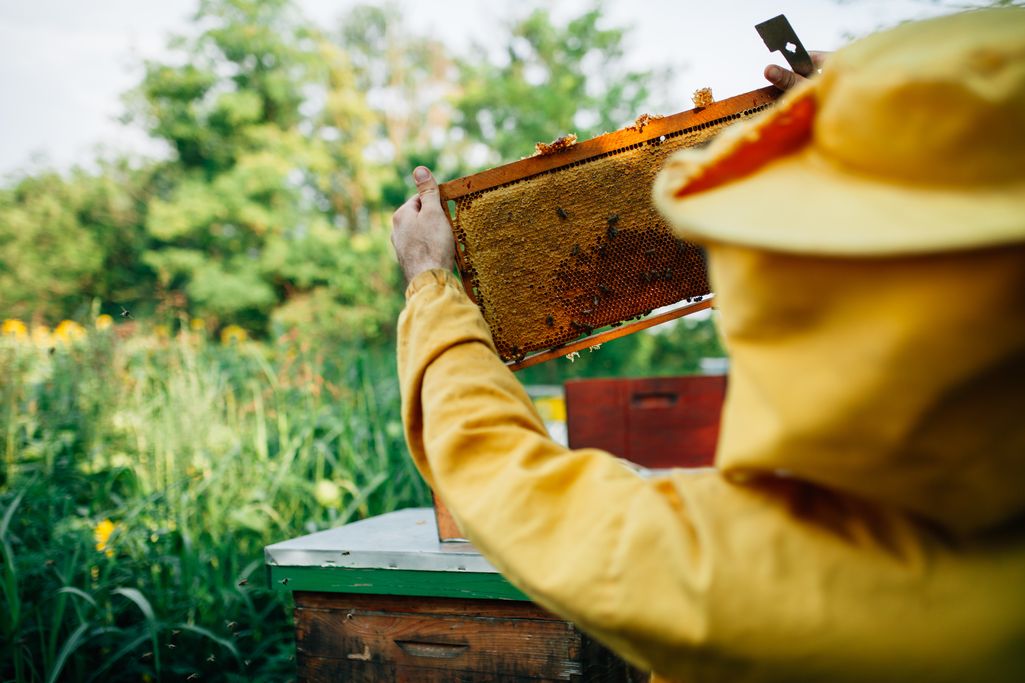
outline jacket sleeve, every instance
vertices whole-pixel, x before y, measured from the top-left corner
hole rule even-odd
[[[467,537],[514,584],[535,601],[599,637],[638,664],[651,668],[659,657],[649,650],[670,633],[700,641],[703,568],[699,532],[676,488],[668,479],[643,479],[611,455],[597,450],[569,450],[552,441],[525,391],[497,356],[485,321],[451,274],[435,269],[411,281],[399,326],[398,361],[406,434],[412,457],[428,482],[441,495]],[[662,614],[643,597],[664,591],[687,598],[692,603],[687,611]]]

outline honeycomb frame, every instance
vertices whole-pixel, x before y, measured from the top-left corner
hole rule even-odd
[[[623,325],[616,337],[642,327],[638,322],[655,309],[682,302],[699,301],[711,294],[702,249],[676,237],[651,202],[651,184],[667,157],[682,148],[703,144],[733,123],[770,107],[780,92],[770,87],[670,116],[649,120],[637,126],[583,141],[555,153],[528,158],[440,185],[441,195],[454,234],[458,271],[468,296],[477,304],[490,328],[500,357],[517,368],[528,354],[550,351],[546,357],[557,357],[580,347],[580,339],[600,341],[594,331]]]

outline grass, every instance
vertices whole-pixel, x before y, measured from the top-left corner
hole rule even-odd
[[[0,337],[0,554],[0,679],[5,681],[234,680],[287,680],[295,675],[289,596],[266,586],[262,549],[266,544],[409,505],[427,504],[428,492],[405,455],[391,352],[312,346],[291,335],[260,345],[243,341],[216,345],[191,332],[172,337],[128,332],[131,324],[75,334],[70,340]]]

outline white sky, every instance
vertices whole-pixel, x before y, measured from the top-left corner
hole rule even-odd
[[[139,81],[141,58],[160,58],[169,34],[185,32],[198,0],[0,0],[0,176],[44,166],[66,167],[89,162],[99,149],[109,156],[114,150],[153,155],[160,150],[140,132],[116,121],[123,110],[120,95]],[[829,50],[841,46],[851,34],[860,35],[901,20],[939,14],[943,8],[926,0],[702,0],[605,0],[606,20],[614,26],[633,26],[626,45],[631,67],[678,67],[679,111],[690,107],[690,92],[709,85],[719,99],[765,85],[760,71],[771,59],[752,26],[781,12],[786,14],[807,48]],[[434,34],[458,52],[497,33],[513,14],[523,14],[529,5],[491,0],[397,0],[397,4],[415,32]],[[324,26],[331,26],[357,0],[297,0],[306,14]],[[548,3],[558,17],[572,16],[591,4],[586,0],[562,0]]]

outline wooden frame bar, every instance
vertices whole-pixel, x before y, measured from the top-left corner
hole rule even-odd
[[[534,156],[493,168],[482,172],[443,183],[439,187],[442,203],[473,193],[489,189],[597,156],[671,133],[709,123],[738,112],[751,109],[774,102],[781,92],[773,86],[763,88],[719,101],[708,106],[650,120],[640,129],[626,128],[586,140],[554,153]]]
[[[641,320],[604,331],[570,343],[556,349],[551,349],[528,356],[519,361],[511,361],[506,364],[514,372],[555,358],[584,350],[596,345],[617,339],[632,333],[658,325],[711,307],[713,303],[714,295],[710,295],[701,301],[682,305],[665,312],[647,317]]]

